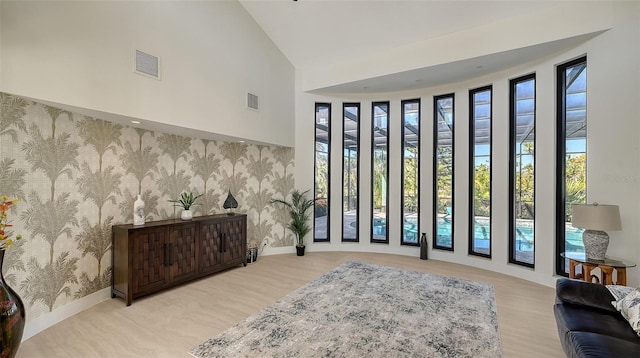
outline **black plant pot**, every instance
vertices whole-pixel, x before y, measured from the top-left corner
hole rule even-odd
[[[305,252],[305,246],[296,246],[297,257],[298,256],[304,256]]]

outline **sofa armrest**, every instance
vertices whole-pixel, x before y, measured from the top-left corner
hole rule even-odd
[[[616,300],[606,287],[607,286],[566,278],[559,278],[556,283],[556,291],[557,299],[562,302],[589,307],[595,308],[608,311],[617,312],[611,303],[611,302]]]

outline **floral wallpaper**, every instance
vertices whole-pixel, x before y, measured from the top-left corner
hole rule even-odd
[[[203,195],[194,207],[196,216],[224,212],[222,205],[229,189],[240,205],[236,211],[248,214],[248,240],[260,246],[264,242],[273,247],[293,246],[293,236],[284,228],[289,219],[287,210],[270,204],[271,199],[287,197],[294,188],[294,152],[292,148],[197,139],[129,127],[77,114],[0,92],[0,194],[20,198],[20,202],[12,207],[8,218],[14,225],[14,231],[25,237],[6,252],[3,268],[4,277],[11,286],[18,291],[27,306],[27,319],[30,320],[111,285],[111,225],[133,222],[133,204],[138,194],[145,200],[146,221],[179,218],[181,212],[167,200],[177,198],[183,190]]]

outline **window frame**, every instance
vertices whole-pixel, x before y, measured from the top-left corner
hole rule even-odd
[[[361,107],[360,103],[354,102],[344,102],[342,108],[343,119],[342,122],[342,167],[343,171],[342,176],[342,186],[341,191],[342,195],[341,208],[342,206],[341,215],[341,240],[344,242],[359,242],[359,231],[360,215],[359,211],[360,207],[359,203],[360,195],[360,157],[361,143],[360,139],[361,127]],[[345,219],[344,221],[345,213],[344,209],[345,201],[345,178],[346,168],[344,167],[345,163],[345,141],[346,135],[345,129],[347,108],[357,108],[357,116],[356,139],[356,148],[355,189],[355,194],[356,198],[355,205],[356,216],[355,225],[355,238],[345,238],[344,227]]]
[[[487,258],[492,258],[492,232],[491,227],[493,223],[493,136],[493,85],[487,85],[469,90],[469,204],[469,215],[468,232],[469,236],[468,243],[468,254]],[[489,127],[489,171],[490,181],[489,185],[490,197],[490,203],[489,224],[490,228],[489,235],[489,254],[474,251],[475,195],[475,101],[474,94],[490,91],[489,104],[489,116],[490,120]]]
[[[421,98],[413,98],[415,99],[401,100],[401,122],[402,126],[401,137],[401,154],[402,158],[401,163],[401,176],[400,180],[401,200],[400,206],[401,212],[401,232],[400,239],[401,245],[414,246],[419,246],[420,220],[420,192],[419,188],[420,182],[420,171],[421,149]],[[405,159],[404,152],[406,147],[405,144],[405,103],[417,103],[417,120],[418,126],[416,136],[417,134],[417,144],[416,185],[418,186],[417,190],[416,207],[416,242],[405,241],[405,230],[404,219],[405,197],[404,193],[405,179],[404,170],[405,172]]]
[[[449,251],[454,251],[455,245],[455,192],[454,188],[455,184],[455,93],[438,95],[433,97],[433,164],[433,181],[434,185],[433,190],[433,215],[432,248],[435,249]],[[438,173],[437,169],[438,163],[437,157],[438,143],[438,110],[437,104],[439,99],[451,98],[452,104],[452,109],[453,127],[451,130],[452,139],[451,148],[452,148],[451,159],[452,174],[451,175],[451,214],[453,219],[451,222],[451,247],[438,245],[437,236],[437,228],[438,214],[437,210],[438,200],[438,185],[437,187]]]
[[[330,212],[331,180],[331,128],[332,108],[332,104],[327,102],[315,102],[314,125],[314,199],[316,199],[317,191],[317,159],[316,161],[317,151],[316,146],[318,142],[317,129],[318,131],[317,115],[319,108],[326,107],[328,112],[326,133],[327,131],[327,187],[326,208],[326,238],[320,238],[316,237],[315,223],[316,219],[316,205],[314,205],[314,219],[313,242],[330,242]]]
[[[508,225],[509,249],[508,262],[514,264],[530,268],[535,268],[535,244],[536,232],[535,228],[536,220],[535,209],[536,187],[537,177],[536,173],[537,129],[537,81],[535,73],[525,75],[509,80],[509,185],[509,218]],[[533,225],[534,234],[533,251],[533,263],[522,261],[517,259],[515,254],[516,244],[516,232],[517,228],[515,199],[516,179],[516,162],[517,154],[515,149],[517,139],[516,102],[516,87],[518,83],[526,82],[532,80],[534,81],[533,97],[534,145],[533,155],[534,177],[533,189],[534,191],[534,202]]]
[[[566,143],[566,95],[565,72],[568,68],[584,63],[585,68],[588,70],[588,66],[587,55],[563,63],[556,66],[556,174],[556,203],[555,208],[556,214],[555,218],[556,258],[556,274],[563,276],[568,277],[566,270],[566,259],[559,255],[565,251],[566,231],[565,222],[566,212],[566,156],[567,152]],[[586,125],[588,125],[588,107],[585,108]],[[585,177],[588,178],[588,167],[585,167]],[[585,153],[588,158],[588,146],[585,146]],[[588,140],[588,134],[585,134],[585,140]]]
[[[388,184],[390,164],[389,163],[390,135],[389,115],[390,111],[390,101],[378,101],[372,102],[371,111],[371,126],[372,130],[371,139],[371,178],[370,176],[371,184],[371,220],[370,230],[371,234],[370,239],[370,243],[389,243],[389,213],[388,209],[389,199],[389,185],[386,186],[386,191],[384,194],[387,206],[387,210],[385,212],[385,240],[378,240],[374,239],[374,234],[373,230],[374,222],[373,218],[374,210],[374,194],[373,196],[375,172],[374,174],[374,165],[375,137],[374,131],[375,125],[375,108],[378,107],[386,106],[387,120],[386,130],[387,134],[386,136],[387,140],[386,149],[386,178]]]

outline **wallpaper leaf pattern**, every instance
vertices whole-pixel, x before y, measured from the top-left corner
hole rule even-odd
[[[102,267],[102,259],[109,251],[111,247],[111,227],[114,217],[109,215],[105,220],[102,213],[104,205],[108,203],[115,205],[117,196],[121,196],[120,183],[122,174],[117,173],[114,166],[103,167],[103,159],[108,150],[115,155],[117,146],[121,146],[120,138],[122,126],[86,117],[84,121],[79,122],[77,126],[80,136],[86,145],[93,148],[98,153],[97,170],[93,172],[88,161],[84,162],[81,166],[81,175],[76,181],[79,191],[83,195],[83,199],[91,202],[98,208],[98,212],[95,224],[91,224],[89,217],[83,217],[81,221],[81,233],[75,236],[75,240],[84,257],[88,255],[96,260],[96,271],[95,278],[91,278],[88,272],[83,272],[80,277],[80,288],[73,297],[79,298],[109,286],[111,282],[111,272],[110,268],[103,272]]]
[[[214,153],[209,153],[207,152],[209,145],[215,146],[215,142],[210,140],[199,140],[203,145],[203,155],[201,156],[196,148],[191,152],[192,158],[189,163],[195,178],[201,179],[203,183],[203,189],[200,193],[197,188],[193,191],[195,195],[204,194],[198,201],[199,206],[195,206],[196,213],[204,215],[213,213],[220,199],[220,194],[216,193],[214,189],[207,189],[209,180],[213,179],[220,174],[219,167],[220,167],[221,159],[216,157]]]
[[[224,158],[230,162],[232,166],[230,173],[228,170],[222,172],[222,177],[221,184],[226,185],[234,196],[236,196],[236,200],[242,196],[240,189],[246,187],[247,183],[247,177],[241,172],[236,173],[236,167],[242,164],[246,161],[245,157],[247,152],[247,145],[239,143],[224,143],[219,147]]]
[[[18,143],[18,133],[16,129],[26,132],[27,131],[25,123],[22,119],[26,114],[26,109],[28,102],[23,98],[11,96],[0,92],[0,110],[2,114],[0,118],[0,137],[9,136],[14,143]]]
[[[16,197],[21,200],[24,200],[25,196],[24,192],[22,188],[26,182],[24,178],[27,173],[26,169],[14,168],[15,160],[16,159],[4,158],[0,162],[0,187],[2,191],[2,195],[6,195],[12,197]],[[10,208],[15,210],[15,207]]]
[[[159,214],[157,206],[159,196],[153,194],[151,190],[142,191],[142,184],[145,178],[154,179],[154,172],[157,171],[157,166],[159,159],[159,153],[153,152],[151,146],[143,147],[143,138],[147,132],[153,138],[153,132],[142,129],[135,129],[137,136],[137,146],[135,149],[131,143],[127,142],[124,145],[125,152],[119,156],[122,165],[125,169],[127,174],[132,174],[137,180],[137,190],[134,194],[129,189],[125,189],[124,194],[124,198],[119,205],[122,217],[126,218],[127,223],[133,221],[133,213],[131,209],[139,194],[145,203],[145,211],[146,221],[153,221]]]
[[[282,176],[277,170],[273,174],[273,187],[275,193],[286,193],[281,196],[277,195],[274,198],[281,199],[285,197],[294,190],[294,178],[292,173],[288,172],[288,167],[293,166],[294,156],[294,152],[285,148],[276,148],[273,154],[278,165],[283,167]],[[285,206],[279,205],[274,208],[273,218],[281,229],[279,232],[274,232],[271,245],[275,247],[290,246],[294,244],[294,237],[292,233],[285,228],[290,219],[289,213]]]
[[[165,168],[160,168],[160,177],[157,182],[162,194],[166,200],[174,200],[178,198],[183,191],[191,191],[190,186],[191,176],[187,175],[185,170],[178,170],[177,167],[179,159],[187,160],[187,154],[189,151],[190,139],[172,134],[164,134],[159,137],[158,143],[164,154],[169,156],[173,164],[171,173]],[[177,218],[176,208],[174,205],[172,214],[162,211],[164,217],[172,216]]]
[[[145,202],[146,221],[176,218],[181,214],[168,200],[176,198],[184,190],[203,195],[195,208],[197,215],[224,213],[222,205],[229,189],[240,203],[237,211],[248,214],[248,240],[257,244],[265,242],[274,247],[293,245],[293,239],[285,228],[289,214],[269,204],[272,198],[287,197],[293,189],[294,151],[290,148],[191,138],[124,126],[49,106],[0,92],[0,194],[18,197],[23,201],[13,208],[15,231],[26,237],[6,252],[4,264],[5,279],[16,288],[27,304],[27,319],[32,320],[88,295],[109,287],[111,283],[111,225],[133,222],[133,203],[139,194]]]

